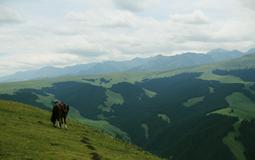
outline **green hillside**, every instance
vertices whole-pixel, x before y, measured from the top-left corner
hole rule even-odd
[[[255,138],[254,126],[255,114],[255,55],[253,54],[241,58],[214,64],[206,65],[190,68],[182,68],[170,71],[145,73],[123,73],[104,75],[65,77],[32,81],[0,84],[0,99],[16,101],[35,106],[46,110],[50,110],[50,102],[54,99],[59,99],[71,105],[70,117],[75,120],[79,121],[108,133],[114,136],[133,143],[152,153],[174,160],[185,160],[189,159],[204,160],[255,160],[253,142],[248,140]]]
[[[59,129],[52,127],[49,121],[50,113],[33,107],[18,103],[9,101],[0,101],[0,159],[6,160],[23,159],[36,159],[55,160],[59,159],[82,160],[80,159],[89,160],[124,160],[122,159],[131,160],[137,159],[146,160],[157,160],[158,158],[148,153],[143,151],[137,147],[120,141],[98,131],[89,127],[74,121],[69,122],[69,129]]]

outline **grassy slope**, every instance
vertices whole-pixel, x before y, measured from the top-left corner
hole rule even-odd
[[[58,82],[73,81],[81,82],[90,83],[94,85],[99,85],[108,88],[115,84],[119,82],[127,82],[134,83],[145,79],[149,79],[166,77],[170,77],[180,73],[187,72],[200,72],[204,73],[200,77],[200,79],[207,80],[213,80],[218,81],[222,83],[236,83],[243,84],[249,87],[252,83],[244,81],[237,77],[226,75],[217,75],[211,72],[214,70],[219,69],[228,70],[246,68],[255,68],[255,55],[250,55],[238,59],[227,62],[221,62],[221,63],[205,65],[196,67],[179,69],[172,71],[167,71],[147,73],[121,73],[101,75],[89,76],[65,77],[48,79],[32,81],[12,83],[0,84],[0,93],[5,93],[12,94],[16,91],[23,88],[29,88],[40,89],[44,87],[50,87],[54,83]],[[231,112],[231,108],[229,108],[217,111],[219,114],[223,114],[227,116],[233,116],[241,118],[242,108],[238,109],[238,106],[242,106],[239,102],[239,105],[237,106],[232,105],[234,109],[234,115],[228,114]],[[231,145],[232,141],[236,143],[239,142],[234,139],[238,136],[238,127],[233,127],[237,128],[235,132],[231,132],[228,137],[224,138],[226,142],[232,151],[235,145]],[[101,128],[112,128],[108,124],[104,124],[107,123],[103,121],[97,122],[86,120],[82,117],[77,116],[79,119],[88,124],[91,124],[95,126],[101,126]],[[49,101],[47,101],[51,96],[47,97],[39,97],[39,101],[49,103]],[[99,79],[103,77],[111,82],[108,83],[101,83]],[[112,98],[113,102],[111,103],[111,99],[106,103],[110,105],[113,104],[116,98]],[[96,79],[95,82],[86,81],[84,78],[91,79]],[[228,97],[228,103],[232,101],[230,99],[235,99],[232,97]],[[241,100],[245,98],[241,96]],[[245,110],[246,113],[249,110]],[[79,115],[79,113],[76,114]]]
[[[22,82],[4,83],[0,83],[1,91],[0,89],[0,94],[12,94],[16,91],[20,89],[27,88],[40,89],[44,87],[51,87],[55,83],[59,82],[74,81],[79,82],[90,83],[94,85],[99,85],[104,87],[109,88],[114,84],[121,82],[128,82],[133,83],[147,79],[169,77],[185,72],[201,72],[203,73],[200,78],[206,80],[214,80],[219,81],[223,83],[241,83],[248,84],[238,77],[230,76],[222,76],[213,74],[212,71],[216,69],[230,70],[234,69],[255,68],[255,54],[252,55],[244,56],[244,57],[228,61],[224,61],[219,63],[204,65],[194,67],[182,68],[174,70],[157,72],[132,73],[123,73],[105,74],[97,75],[75,76],[69,76],[53,78],[37,80],[26,81]],[[111,82],[108,83],[100,83],[99,79],[103,77]],[[95,79],[94,83],[85,79]]]
[[[250,55],[235,59],[212,64],[198,66],[185,68],[182,68],[171,71],[165,71],[154,73],[150,74],[152,75],[147,74],[146,78],[154,78],[169,77],[185,72],[199,72],[203,73],[200,77],[200,79],[205,80],[213,80],[218,81],[222,83],[234,83],[249,84],[249,82],[246,82],[237,77],[226,75],[228,76],[223,76],[217,75],[211,72],[217,69],[227,70],[244,69],[251,68],[255,68],[255,54],[251,54],[253,55]]]
[[[229,132],[226,137],[223,138],[223,143],[227,145],[233,154],[236,158],[238,160],[246,160],[246,158],[244,154],[244,149],[245,151],[243,144],[239,141],[235,139],[240,136],[240,132],[239,131],[240,123],[243,121],[239,120],[241,121],[236,122],[233,127],[234,129],[234,131]]]
[[[205,97],[203,96],[201,97],[197,97],[190,99],[186,102],[185,101],[183,105],[187,107],[191,107],[196,104],[203,101]]]
[[[234,124],[233,129],[234,127],[234,131],[231,131],[223,140],[224,144],[225,144],[229,147],[231,151],[235,156],[237,160],[244,160],[246,159],[244,153],[244,147],[242,143],[236,138],[240,136],[239,130],[240,126],[240,125],[243,120],[250,120],[255,118],[255,103],[249,99],[249,98],[244,95],[240,93],[237,92],[225,98],[229,104],[231,106],[229,107],[215,111],[214,114],[219,114],[227,116],[238,117],[239,121],[238,122]]]
[[[107,97],[107,99],[104,103],[104,105],[100,105],[99,108],[104,112],[114,112],[114,111],[111,107],[114,105],[122,105],[124,102],[124,100],[122,96],[121,95],[110,90],[106,90],[106,93],[105,93]]]
[[[108,122],[103,120],[92,120],[85,118],[84,117],[80,115],[79,111],[72,107],[70,111],[69,117],[73,120],[79,121],[79,122],[87,125],[102,131],[112,136],[116,137],[120,137],[124,140],[128,142],[130,141],[130,138],[129,138],[127,133],[122,131],[118,128],[112,125]]]
[[[120,82],[127,82],[134,83],[142,80],[146,77],[155,74],[153,73],[117,73],[113,74],[108,74],[96,75],[76,76],[68,76],[53,78],[35,80],[25,81],[20,82],[0,83],[1,91],[0,89],[0,94],[14,94],[17,90],[27,88],[37,89],[41,89],[45,87],[53,87],[51,86],[55,83],[70,81],[80,82],[89,83],[94,85],[101,86],[108,88],[109,88],[114,84],[116,84]],[[101,83],[99,79],[102,78],[103,76],[106,80],[110,80],[110,82],[108,83]],[[86,80],[87,79],[94,79],[95,81],[93,82]]]
[[[148,153],[142,151],[138,148],[134,146],[117,140],[107,135],[103,134],[98,131],[81,124],[73,121],[69,122],[69,129],[59,129],[53,128],[49,122],[49,118],[50,114],[47,112],[33,107],[18,103],[7,101],[0,101],[0,159],[55,159],[81,159],[90,160],[94,155],[94,159],[101,157],[100,159],[125,160],[143,159],[154,160],[159,159]]]
[[[231,95],[225,98],[229,104],[231,106],[223,109],[218,110],[212,113],[215,113],[223,115],[237,117],[241,120],[250,120],[255,118],[255,103],[252,101],[247,97],[241,93],[236,92]]]

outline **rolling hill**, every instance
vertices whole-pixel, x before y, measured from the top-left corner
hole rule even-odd
[[[146,150],[172,160],[185,160],[189,159],[204,160],[255,160],[255,154],[253,141],[255,137],[254,127],[255,115],[255,54],[251,54],[240,58],[222,62],[167,71],[155,72],[127,73],[121,73],[100,75],[80,76],[70,76],[22,82],[0,84],[0,99],[17,101],[39,107],[45,109],[50,109],[50,101],[56,98],[64,101],[72,106],[71,116],[86,123],[88,118],[94,123],[91,124],[105,130],[105,126],[95,125],[99,122],[103,122],[108,124],[107,128],[111,128],[110,133],[125,140],[130,139],[132,143],[136,144]]]
[[[0,159],[10,160],[17,159],[49,159],[82,160],[80,159],[89,160],[103,160],[105,159],[120,160],[124,159],[129,160],[139,159],[144,160],[158,160],[160,159],[148,153],[133,145],[128,144],[107,135],[99,131],[74,121],[69,122],[69,129],[62,129],[54,128],[49,122],[50,113],[31,106],[9,101],[0,101],[0,127],[1,131],[0,134]]]

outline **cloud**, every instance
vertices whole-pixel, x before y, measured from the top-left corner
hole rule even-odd
[[[72,49],[67,49],[60,52],[67,53],[68,53],[81,56],[88,57],[97,57],[103,55],[107,55],[108,53],[106,51],[102,50],[86,49],[80,48],[70,48]]]
[[[0,28],[0,46],[1,50],[0,61],[0,72],[10,72],[49,65],[64,66],[75,64],[91,62],[97,62],[105,60],[122,60],[131,59],[135,57],[147,57],[159,54],[170,55],[187,51],[194,51],[205,52],[214,48],[237,49],[246,50],[252,46],[254,47],[255,39],[253,35],[255,24],[255,13],[240,5],[240,0],[225,0],[224,2],[220,0],[194,0],[191,5],[189,0],[171,0],[171,4],[168,0],[101,0],[95,1],[73,0],[55,0],[51,2],[50,0],[42,0],[30,2],[12,1],[9,6],[13,8],[4,9],[0,8],[0,17],[9,17],[9,18],[0,18],[0,25],[2,19],[7,23],[16,23],[23,19],[23,14],[26,18],[26,22],[21,25],[3,25]],[[37,7],[46,5],[48,6],[37,12]],[[10,1],[5,1],[5,6]],[[18,14],[17,9],[22,12]],[[249,5],[254,6],[250,1]],[[57,13],[55,8],[59,8]]]
[[[171,16],[170,19],[171,20],[178,23],[195,24],[208,24],[209,22],[209,20],[202,11],[198,10],[194,11],[190,14],[176,14]]]
[[[113,0],[114,4],[120,9],[123,9],[128,10],[134,12],[139,12],[152,7],[155,7],[155,5],[159,4],[160,0]]]
[[[0,5],[0,24],[6,24],[15,23],[19,23],[21,22],[21,18],[19,14],[14,10],[8,7]]]
[[[0,69],[1,69],[0,74],[8,74],[13,73],[17,71],[24,70],[40,68],[46,66],[55,66],[59,67],[63,66],[76,64],[77,62],[82,63],[86,62],[86,59],[79,56],[70,54],[48,53],[21,53],[23,54],[6,55],[2,57],[1,56]],[[10,60],[11,58],[11,62],[10,64]]]
[[[82,25],[88,27],[96,27],[115,28],[128,28],[133,26],[135,22],[134,23],[134,19],[136,19],[136,16],[130,12],[126,11],[120,11],[116,10],[114,11],[108,10],[104,10],[100,9],[102,10],[89,10],[85,12],[73,12],[67,13],[65,17],[68,21],[75,22],[79,22],[81,26]]]
[[[248,8],[255,11],[255,1],[253,0],[240,0],[243,5]]]

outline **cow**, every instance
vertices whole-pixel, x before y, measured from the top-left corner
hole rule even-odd
[[[66,120],[69,110],[69,105],[67,105],[63,102],[58,101],[54,101],[53,104],[53,106],[51,118],[51,122],[52,122],[54,127],[56,127],[61,128],[62,126],[64,127],[67,128],[67,125]],[[64,122],[64,126],[63,126],[63,124]]]

